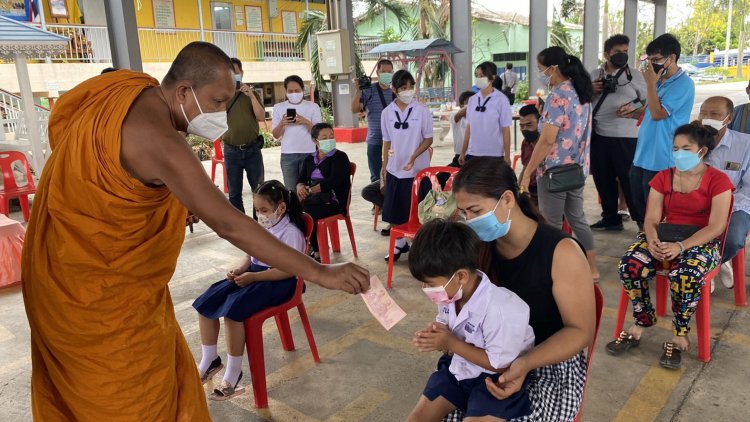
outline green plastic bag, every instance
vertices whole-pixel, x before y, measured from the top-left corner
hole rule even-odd
[[[418,215],[420,224],[424,224],[434,219],[440,218],[442,219],[453,220],[456,215],[457,207],[455,199],[452,192],[448,191],[443,191],[436,177],[434,175],[430,177],[432,188],[423,200],[418,204]]]

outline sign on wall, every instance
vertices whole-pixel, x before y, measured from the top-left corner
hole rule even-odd
[[[296,34],[298,32],[297,27],[297,15],[295,12],[287,11],[282,11],[282,17],[283,33],[292,33]]]
[[[262,8],[259,6],[245,6],[245,10],[247,25],[247,31],[254,32],[263,32]]]
[[[175,18],[174,5],[172,0],[152,0],[153,4],[154,22],[156,28],[175,28]]]
[[[22,1],[14,0],[0,0],[0,15],[8,18],[20,21],[29,21],[30,9],[29,0]]]

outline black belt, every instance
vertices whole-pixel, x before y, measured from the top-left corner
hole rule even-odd
[[[226,146],[239,150],[243,151],[246,150],[253,148],[260,144],[262,145],[263,140],[256,140],[256,141],[238,146],[226,143],[225,142],[225,146]]]

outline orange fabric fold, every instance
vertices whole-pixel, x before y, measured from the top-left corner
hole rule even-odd
[[[120,163],[121,127],[130,107],[144,90],[159,85],[156,80],[142,73],[122,71],[109,73],[84,82],[62,96],[56,105],[49,121],[49,139],[53,150],[37,189],[22,258],[23,294],[31,331],[32,365],[32,403],[34,419],[46,421],[210,421],[204,394],[193,358],[176,320],[168,288],[184,238],[186,210],[168,189],[148,187],[128,175]]]

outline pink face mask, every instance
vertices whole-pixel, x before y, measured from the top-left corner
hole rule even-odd
[[[462,298],[462,286],[460,286],[456,294],[450,299],[445,288],[448,284],[450,284],[455,276],[455,273],[451,278],[445,285],[437,287],[423,287],[422,290],[433,303],[439,305],[444,305],[453,303]]]

